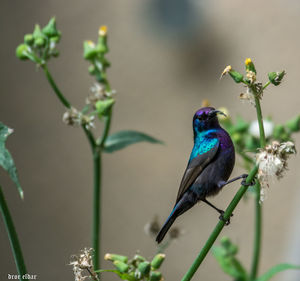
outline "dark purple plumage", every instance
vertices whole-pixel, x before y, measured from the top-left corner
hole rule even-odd
[[[195,114],[193,119],[194,141],[194,146],[186,169],[181,182],[178,193],[175,205],[171,213],[157,236],[156,241],[160,243],[175,220],[179,216],[196,204],[199,200],[206,201],[206,197],[216,195],[226,183],[229,178],[234,166],[235,158],[234,146],[229,135],[219,124],[217,116],[220,112],[211,107],[206,107],[198,110]]]

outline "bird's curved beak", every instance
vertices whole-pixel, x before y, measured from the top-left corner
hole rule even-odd
[[[226,117],[228,116],[223,112],[218,110],[214,110],[210,112],[209,115],[210,117],[214,117],[218,114],[220,114]]]

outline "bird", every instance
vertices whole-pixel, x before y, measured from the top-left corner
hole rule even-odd
[[[226,185],[239,179],[243,179],[242,184],[247,185],[245,180],[248,174],[244,174],[228,181],[235,164],[235,152],[234,145],[228,133],[219,125],[218,114],[226,115],[222,112],[212,107],[204,107],[195,112],[193,119],[193,125],[194,145],[185,171],[180,184],[175,204],[172,211],[156,237],[156,240],[159,244],[163,239],[177,217],[181,215],[195,205],[197,202],[202,201],[215,209],[220,215],[220,219],[224,220],[223,216],[224,211],[216,207],[207,200],[206,197],[215,195]],[[230,219],[224,222],[229,225]]]

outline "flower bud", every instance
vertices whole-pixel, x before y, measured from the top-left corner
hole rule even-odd
[[[24,44],[20,44],[16,49],[16,55],[19,59],[23,60],[27,60],[28,58],[27,53],[31,52],[30,51],[30,47],[28,45]]]
[[[292,131],[293,132],[298,132],[300,129],[300,115],[295,118],[291,120],[290,120],[286,123],[286,127]]]
[[[251,59],[249,58],[248,57],[245,61],[245,65],[247,73],[249,71],[255,72],[254,73],[256,74],[257,73],[254,65]]]
[[[115,100],[110,98],[105,100],[100,100],[96,102],[95,106],[98,113],[98,117],[101,118],[103,116],[107,115],[109,111],[115,102]]]
[[[36,40],[36,39],[40,37],[44,37],[44,35],[41,30],[39,25],[37,24],[36,23],[34,30],[33,34],[32,34],[34,39]]]
[[[83,56],[85,59],[90,60],[94,59],[97,55],[98,54],[98,50],[97,50],[95,45],[94,42],[93,42],[89,40],[90,41],[84,41],[83,50],[84,48]]]
[[[99,35],[97,47],[98,51],[103,54],[108,52],[107,39],[107,26],[101,26],[99,29]]]
[[[236,83],[239,83],[243,81],[243,75],[240,73],[234,70],[230,70],[232,71],[229,71],[229,74],[233,79]]]
[[[32,45],[34,41],[33,35],[31,34],[26,34],[24,37],[24,42],[25,44]]]
[[[238,250],[238,247],[232,243],[229,237],[224,236],[224,237],[221,238],[220,242],[222,247],[225,249],[228,254],[233,255],[237,254]]]
[[[286,74],[284,70],[280,72],[272,72],[268,73],[269,80],[273,85],[277,86],[281,83],[284,76]]]
[[[95,74],[96,69],[94,65],[90,65],[88,69],[88,71],[91,75]]]
[[[124,263],[127,263],[128,261],[128,257],[126,256],[115,254],[111,254],[107,253],[104,257],[105,260],[114,261],[120,261]]]
[[[51,18],[47,25],[42,29],[43,34],[44,34],[48,37],[60,37],[60,32],[57,30],[56,25],[56,20],[54,16],[53,18]]]
[[[56,44],[60,41],[60,37],[59,36],[55,36],[50,38],[50,44],[52,42]]]
[[[165,257],[166,255],[161,253],[159,254],[157,254],[153,259],[151,262],[151,266],[155,269],[159,269],[161,265],[165,259]]]
[[[37,47],[44,47],[45,45],[45,39],[41,37],[37,37],[39,38],[36,38],[34,42]]]
[[[135,261],[142,262],[146,260],[145,258],[139,255],[135,255],[134,258]]]
[[[149,274],[151,267],[150,263],[147,261],[139,263],[138,268],[138,269],[142,276],[147,276]]]
[[[121,261],[117,260],[113,262],[113,263],[117,270],[121,272],[122,273],[124,273],[128,271],[129,269],[129,265]]]
[[[150,275],[150,279],[148,280],[153,281],[162,281],[163,279],[162,274],[160,272],[156,271],[151,271]]]

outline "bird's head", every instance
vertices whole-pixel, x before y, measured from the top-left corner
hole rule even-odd
[[[200,132],[205,130],[212,129],[220,127],[217,116],[219,114],[221,114],[227,116],[222,112],[212,107],[206,107],[199,109],[195,114],[193,120],[193,126],[196,131]]]

